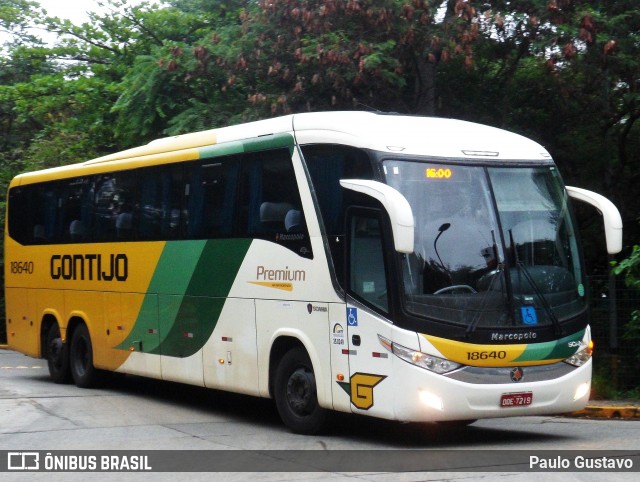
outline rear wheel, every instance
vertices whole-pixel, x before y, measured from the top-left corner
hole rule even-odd
[[[83,388],[90,388],[96,386],[100,380],[100,371],[93,366],[93,354],[90,336],[86,325],[80,324],[75,330],[72,337],[69,356],[70,360],[70,370],[74,381],[77,386]]]
[[[71,382],[71,375],[69,363],[69,356],[67,344],[63,343],[60,334],[58,324],[54,322],[47,332],[46,343],[46,355],[49,373],[52,380],[56,383],[62,384]]]
[[[310,434],[317,433],[325,423],[327,413],[325,409],[321,408],[318,403],[315,376],[310,359],[305,349],[301,347],[296,347],[287,352],[279,363],[275,379],[275,391],[274,396],[279,414],[284,423],[294,432],[302,434]]]

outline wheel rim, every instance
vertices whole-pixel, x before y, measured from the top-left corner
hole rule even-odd
[[[291,374],[287,383],[287,402],[292,411],[299,416],[305,416],[310,414],[314,410],[316,402],[315,396],[315,380],[312,372],[301,366]]]

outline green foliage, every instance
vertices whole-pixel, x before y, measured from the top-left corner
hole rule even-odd
[[[627,287],[640,290],[640,245],[635,245],[632,250],[631,255],[618,263],[614,263],[613,271],[617,275],[624,275],[624,282]]]
[[[636,290],[640,293],[640,246],[635,244],[629,257],[617,263],[613,263],[613,272],[617,275],[623,275],[625,284],[629,288]],[[640,341],[640,308],[632,312],[629,320],[625,325],[624,338],[631,341],[636,347]],[[636,356],[640,362],[640,350],[638,350]]]

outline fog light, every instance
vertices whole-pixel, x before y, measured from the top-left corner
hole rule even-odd
[[[438,396],[426,391],[422,390],[419,393],[419,397],[422,403],[434,409],[441,411],[443,410],[443,403],[442,399]]]
[[[576,401],[580,399],[589,394],[590,390],[590,384],[589,382],[585,382],[578,386],[578,387],[575,392],[574,397],[574,401]]]

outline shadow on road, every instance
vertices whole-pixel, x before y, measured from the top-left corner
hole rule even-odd
[[[337,438],[389,448],[391,446],[399,449],[444,448],[454,446],[458,448],[482,448],[489,445],[509,443],[516,450],[520,443],[530,446],[531,443],[561,441],[572,437],[537,433],[534,429],[505,429],[476,426],[453,427],[434,423],[403,423],[340,413],[332,413],[326,428],[321,435],[326,439]],[[171,403],[187,408],[200,410],[270,430],[288,431],[280,420],[272,400],[236,394],[187,385],[127,375],[113,377],[101,390],[108,393],[123,394]]]

